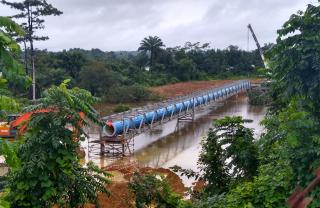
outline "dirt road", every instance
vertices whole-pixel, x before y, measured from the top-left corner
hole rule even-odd
[[[192,93],[196,91],[210,89],[208,88],[219,87],[236,81],[234,80],[213,80],[209,81],[199,81],[187,82],[183,82],[161,86],[155,87],[150,88],[151,91],[159,95],[164,98],[174,98],[172,97],[180,96]]]

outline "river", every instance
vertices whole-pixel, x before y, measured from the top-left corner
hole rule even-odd
[[[177,126],[177,119],[173,120],[149,132],[143,133],[135,138],[135,149],[134,154],[130,157],[126,157],[122,159],[117,159],[117,162],[126,163],[136,163],[141,166],[158,167],[162,167],[167,168],[176,165],[197,171],[197,162],[201,149],[201,141],[206,135],[210,127],[212,127],[212,121],[215,119],[233,115],[242,116],[243,118],[252,120],[251,124],[246,122],[245,126],[253,129],[255,134],[255,138],[258,138],[263,131],[263,127],[259,124],[266,114],[267,108],[263,106],[250,106],[247,98],[244,93],[239,95],[236,95],[225,100],[217,102],[197,110],[194,122],[185,122]],[[101,166],[105,166],[114,162],[115,158],[104,157],[94,158],[94,161]],[[182,179],[187,186],[191,185],[192,181],[184,177]]]

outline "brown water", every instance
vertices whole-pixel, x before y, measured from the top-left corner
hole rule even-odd
[[[134,162],[139,164],[140,166],[159,167],[167,168],[176,165],[186,168],[197,170],[197,162],[201,148],[200,144],[201,139],[205,137],[210,127],[212,127],[212,121],[215,119],[234,115],[241,116],[244,118],[253,120],[253,122],[245,124],[248,127],[254,129],[256,139],[263,132],[263,127],[259,124],[266,112],[266,107],[260,106],[252,106],[248,104],[248,99],[243,93],[242,95],[234,96],[226,100],[214,103],[198,110],[194,122],[185,122],[177,126],[177,120],[173,120],[149,132],[141,134],[135,138],[135,149],[134,154],[130,157],[126,157],[121,160],[117,159],[117,162],[126,163],[130,163]],[[115,158],[104,157],[96,158],[94,160],[98,165],[103,166],[109,165],[115,161]],[[187,185],[191,185],[192,181],[186,178],[182,178]]]
[[[141,166],[160,167],[167,168],[176,165],[186,168],[197,170],[197,161],[201,148],[200,143],[207,133],[212,124],[213,119],[221,118],[225,116],[230,116],[234,115],[241,116],[244,118],[253,120],[253,122],[245,124],[248,127],[254,129],[256,139],[262,133],[263,129],[259,124],[266,112],[266,107],[260,106],[250,106],[248,103],[248,98],[244,95],[237,95],[239,96],[234,96],[224,101],[217,102],[198,110],[194,122],[185,122],[177,126],[177,120],[170,121],[162,126],[157,128],[150,132],[144,133],[135,138],[135,151],[133,156],[124,158],[121,162],[128,163],[136,162]],[[94,161],[99,163],[100,166],[105,166],[115,161],[112,159],[103,157]],[[192,180],[183,179],[186,185],[191,185]]]

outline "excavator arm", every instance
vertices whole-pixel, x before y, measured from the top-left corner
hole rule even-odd
[[[0,126],[0,137],[11,138],[15,138],[17,133],[19,135],[20,135],[24,134],[27,129],[27,124],[26,124],[30,119],[33,114],[38,113],[47,113],[57,111],[54,109],[41,109],[39,110],[33,111],[24,113],[24,114],[17,116],[14,120],[7,122],[9,123],[4,123],[1,125]],[[85,118],[85,116],[83,112],[80,112],[79,115],[82,120],[80,121],[79,122],[79,126],[81,126],[84,118]],[[18,130],[19,128],[19,132]]]

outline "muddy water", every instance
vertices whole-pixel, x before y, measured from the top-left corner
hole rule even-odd
[[[253,122],[245,125],[248,127],[254,129],[256,139],[262,133],[263,129],[259,124],[266,112],[266,108],[261,106],[250,106],[248,103],[248,98],[244,95],[238,95],[223,101],[217,102],[198,110],[194,122],[188,122],[180,123],[179,127],[176,120],[171,121],[160,127],[150,132],[139,135],[135,139],[135,148],[134,155],[129,158],[125,158],[120,162],[129,163],[135,162],[142,166],[159,167],[163,167],[167,168],[174,165],[178,165],[184,168],[190,168],[197,171],[197,161],[201,148],[200,144],[203,137],[204,138],[212,124],[213,119],[221,118],[225,116],[237,115],[247,119],[253,120]],[[105,166],[115,161],[112,159],[103,157],[94,161],[99,163],[100,166]],[[192,180],[183,179],[186,185],[191,185]]]

